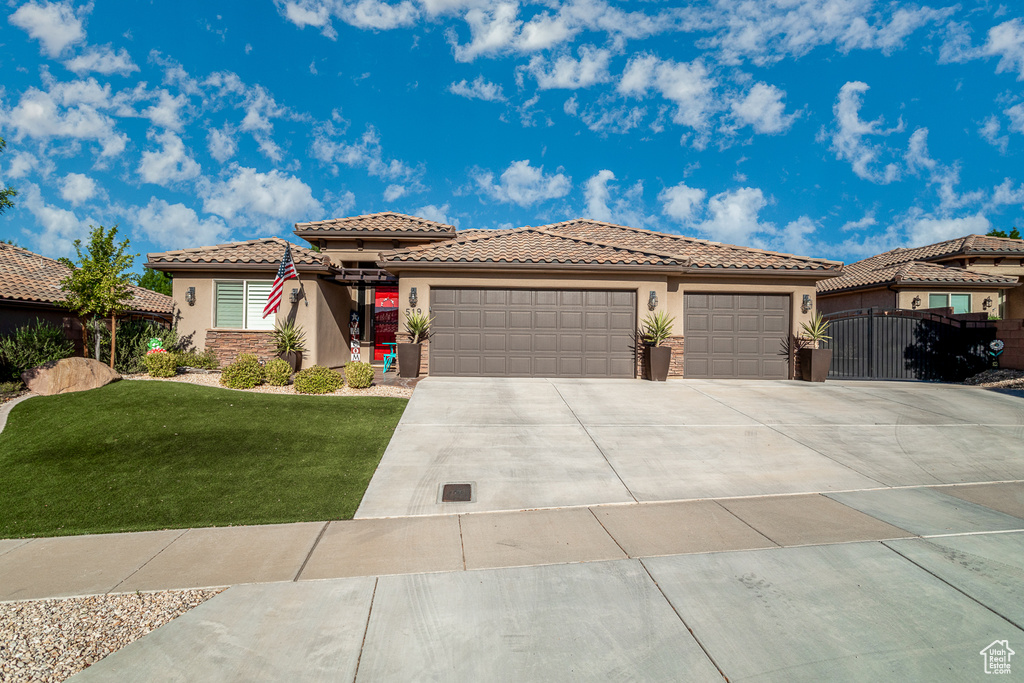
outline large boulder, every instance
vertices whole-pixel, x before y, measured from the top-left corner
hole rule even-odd
[[[22,373],[21,378],[30,391],[40,395],[51,395],[83,391],[100,387],[122,378],[118,373],[106,365],[93,359],[77,357],[55,360],[38,367],[30,369]]]

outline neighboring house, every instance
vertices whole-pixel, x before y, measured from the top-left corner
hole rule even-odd
[[[399,327],[405,312],[426,311],[435,319],[423,357],[423,371],[445,376],[635,377],[639,368],[634,334],[648,312],[663,311],[676,318],[672,376],[714,378],[793,377],[792,337],[813,308],[816,282],[842,273],[842,263],[729,245],[583,219],[509,230],[463,230],[412,216],[387,212],[365,216],[296,224],[295,234],[320,248],[320,252],[292,246],[300,282],[289,281],[277,322],[292,318],[306,329],[309,349],[303,364],[339,366],[350,360],[353,347],[363,360],[379,360],[403,335]],[[171,273],[180,314],[179,331],[227,359],[244,347],[271,356],[267,332],[275,322],[258,316],[284,250],[285,240],[267,239],[149,255],[147,266]],[[353,317],[358,338],[353,346],[349,323]],[[291,302],[293,289],[303,296]]]
[[[74,312],[60,306],[65,297],[59,283],[70,275],[69,269],[59,262],[10,244],[0,243],[0,335],[7,335],[16,328],[33,323],[38,319],[48,321],[64,328],[66,336],[75,342],[77,353],[82,351],[83,331],[82,322]],[[171,324],[173,313],[173,298],[132,284],[131,289],[133,296],[127,316],[136,318],[157,320],[165,324]]]
[[[963,237],[913,249],[896,249],[846,266],[842,276],[818,282],[817,293],[819,310],[826,313],[871,307],[916,310],[935,308],[951,308],[955,314],[984,313],[1010,319],[1024,318],[1024,288],[1018,287],[1020,277],[1024,275],[1024,241],[977,235]]]

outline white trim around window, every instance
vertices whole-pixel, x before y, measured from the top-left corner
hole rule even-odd
[[[275,325],[275,316],[271,315],[264,319],[262,313],[273,284],[272,280],[215,280],[214,288],[213,327],[222,329],[273,330]]]

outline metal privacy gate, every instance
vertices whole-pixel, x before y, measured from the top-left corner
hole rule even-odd
[[[986,321],[964,321],[933,313],[903,310],[859,309],[828,314],[823,317],[830,322],[829,335],[833,338],[822,347],[833,349],[833,357],[828,377],[835,379],[872,379],[960,381],[991,366],[986,347],[995,336],[995,325]]]

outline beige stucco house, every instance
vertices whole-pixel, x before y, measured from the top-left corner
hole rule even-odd
[[[582,219],[510,230],[465,230],[415,217],[387,212],[371,215],[296,224],[295,233],[320,251],[292,245],[299,280],[286,283],[284,301],[276,322],[293,319],[307,331],[308,350],[304,364],[343,365],[356,355],[362,360],[379,360],[403,334],[399,321],[411,310],[427,311],[435,320],[423,354],[422,371],[435,375],[458,376],[636,377],[639,371],[636,331],[648,313],[663,311],[675,318],[672,376],[718,378],[789,378],[793,376],[792,340],[801,323],[814,312],[816,283],[842,274],[842,263],[736,246]],[[285,240],[267,239],[149,255],[148,266],[171,274],[180,311],[179,330],[227,361],[244,348],[271,355],[267,331],[274,323],[258,316],[284,250]]]
[[[1018,286],[1024,271],[1024,241],[1005,238],[971,235],[913,249],[896,249],[847,265],[842,276],[820,281],[817,286],[818,307],[825,313],[874,307],[889,310],[952,309],[955,314],[978,313],[1009,319],[1024,319],[1024,289]]]

